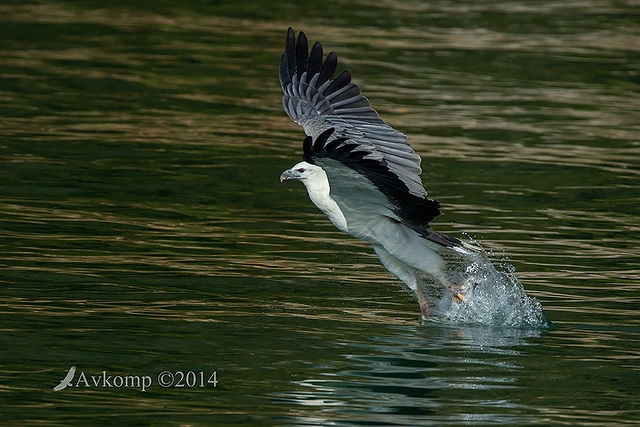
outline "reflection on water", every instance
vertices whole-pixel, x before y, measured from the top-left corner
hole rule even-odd
[[[3,346],[0,350],[0,402],[5,423],[18,425],[155,424],[306,424],[619,424],[637,421],[640,343],[638,250],[639,126],[637,103],[640,36],[634,2],[394,2],[330,4],[200,2],[186,5],[167,0],[146,4],[81,0],[0,4],[3,19],[0,80],[0,314]],[[488,260],[509,277],[511,265],[527,294],[539,301],[557,328],[545,330],[456,324],[469,313],[451,313],[451,321],[419,323],[417,304],[380,265],[368,246],[340,234],[308,201],[304,189],[279,186],[278,174],[300,156],[301,131],[282,113],[277,71],[285,30],[290,24],[337,53],[385,120],[406,133],[423,159],[425,188],[445,206],[433,228],[461,238],[466,233],[488,250]],[[88,372],[152,374],[168,369],[219,371],[220,386],[216,391],[151,388],[142,395],[135,390],[52,390],[72,364]]]
[[[472,415],[474,408],[500,408],[508,410],[499,418],[513,422],[523,421],[523,417],[508,412],[522,411],[525,405],[508,396],[522,386],[518,384],[518,371],[524,367],[513,362],[514,358],[525,354],[529,339],[541,337],[541,330],[467,327],[463,328],[428,325],[428,328],[409,329],[404,328],[389,336],[372,338],[367,344],[343,342],[346,370],[323,372],[297,383],[297,390],[274,396],[278,401],[289,402],[300,406],[297,421],[315,424],[343,419],[355,422],[373,410],[377,424],[407,424],[419,418],[451,422],[496,420],[494,413]]]

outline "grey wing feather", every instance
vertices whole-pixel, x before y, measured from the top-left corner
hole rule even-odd
[[[305,133],[314,139],[324,131],[334,127],[336,138],[348,138],[362,146],[362,150],[370,152],[370,156],[385,162],[387,168],[403,181],[411,194],[420,197],[427,195],[420,178],[420,158],[410,146],[405,135],[389,126],[380,118],[358,86],[352,83],[350,71],[345,71],[334,77],[338,57],[331,51],[323,61],[322,45],[316,42],[309,53],[306,35],[300,31],[296,44],[294,29],[289,28],[285,45],[285,51],[281,59],[279,75],[284,94],[283,105],[286,112],[291,119],[303,127]]]

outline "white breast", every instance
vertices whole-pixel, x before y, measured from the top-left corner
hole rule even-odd
[[[320,167],[318,170],[313,179],[304,180],[302,181],[305,186],[312,201],[329,219],[337,228],[344,232],[349,233],[348,229],[348,225],[344,215],[335,201],[330,197],[330,186],[325,172]]]

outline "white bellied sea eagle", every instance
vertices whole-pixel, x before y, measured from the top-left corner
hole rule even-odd
[[[312,201],[338,229],[371,244],[383,265],[415,293],[424,318],[430,314],[428,301],[423,293],[425,274],[429,275],[433,282],[451,291],[458,302],[464,300],[459,284],[451,283],[446,275],[446,262],[441,253],[448,250],[463,253],[474,249],[460,240],[430,229],[429,223],[440,214],[440,203],[429,198],[421,182],[420,158],[410,146],[405,135],[386,124],[362,94],[360,88],[351,82],[351,73],[345,70],[336,76],[337,56],[332,51],[323,59],[322,45],[316,41],[309,53],[307,37],[303,32],[298,33],[297,42],[293,29],[289,28],[279,70],[279,77],[284,94],[283,107],[291,119],[302,126],[307,136],[303,143],[303,161],[282,173],[279,180],[300,180],[305,186]]]

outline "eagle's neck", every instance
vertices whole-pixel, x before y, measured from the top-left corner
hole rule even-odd
[[[311,200],[330,220],[337,228],[344,232],[348,233],[347,222],[343,214],[338,205],[330,195],[330,185],[326,173],[321,168],[319,173],[314,176],[313,179],[308,179],[303,181]]]

